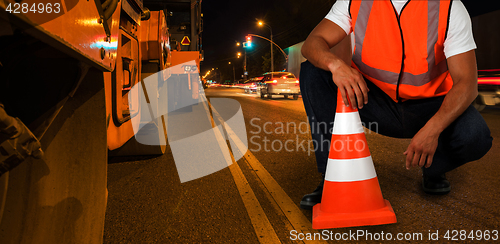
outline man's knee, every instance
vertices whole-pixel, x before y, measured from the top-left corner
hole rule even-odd
[[[307,82],[316,78],[313,77],[317,76],[318,69],[312,64],[308,61],[306,60],[305,62],[301,63],[301,67],[299,80],[303,83]]]
[[[468,162],[477,160],[481,158],[489,151],[492,146],[492,140],[491,133],[486,123],[480,114],[471,106],[467,109],[465,113],[469,113],[469,118],[466,119],[466,126],[461,126],[456,129],[455,133],[459,134],[459,136],[455,136],[450,142],[450,144],[455,144],[456,148],[458,149],[456,153],[457,153],[460,159],[464,159]]]
[[[331,72],[321,69],[316,67],[308,61],[306,61],[301,64],[300,76],[299,77],[301,89],[308,87],[311,89],[328,89],[333,87],[334,85],[332,78]]]
[[[317,68],[307,60],[301,63],[301,76],[308,74],[310,74],[310,72],[314,72]]]
[[[305,62],[301,63],[300,78],[299,76],[300,81],[305,80],[305,81],[312,80],[316,80],[320,79],[325,80],[333,79],[332,78],[331,72],[324,70],[313,65],[313,64],[306,60]]]
[[[469,144],[464,149],[469,153],[471,157],[469,161],[477,160],[481,158],[490,150],[492,146],[492,142],[493,138],[491,136],[491,132],[485,122],[484,125],[471,128],[470,137],[467,144]]]

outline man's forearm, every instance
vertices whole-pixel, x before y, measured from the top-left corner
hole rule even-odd
[[[446,96],[438,112],[430,119],[426,125],[434,129],[436,133],[441,133],[446,128],[457,118],[464,112],[477,96],[477,72],[475,54],[474,49],[465,53],[459,54],[448,59],[448,65],[453,82],[453,86]]]
[[[343,41],[347,35],[342,28],[329,20],[325,19],[318,24],[318,25],[310,34],[307,38],[302,48],[302,55],[317,67],[325,70],[332,71],[338,66],[344,63],[350,63],[350,41]],[[331,52],[331,48],[335,46],[334,52]]]
[[[329,47],[327,43],[322,39],[318,37],[308,37],[302,48],[302,53],[304,57],[308,60],[315,66],[324,70],[331,71],[335,68],[336,65],[341,59],[331,52]]]
[[[368,102],[368,89],[363,77],[358,71],[350,67],[351,59],[351,46],[350,39],[346,37],[344,30],[330,20],[324,19],[311,33],[306,40],[302,48],[302,53],[311,63],[317,67],[331,72],[333,81],[339,89],[345,105],[349,106],[351,105],[360,109]],[[348,103],[350,99],[351,104]]]
[[[433,129],[434,132],[439,134],[445,129],[463,113],[470,105],[477,95],[477,86],[472,86],[467,83],[471,82],[464,82],[456,85],[449,91],[444,100],[440,108],[436,114],[430,119],[426,125]]]

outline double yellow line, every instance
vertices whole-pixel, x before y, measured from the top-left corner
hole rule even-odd
[[[285,216],[288,221],[285,225],[289,232],[293,230],[298,231],[295,233],[308,233],[313,234],[318,232],[312,228],[311,222],[305,216],[299,208],[279,185],[276,181],[251,152],[247,148],[247,147],[234,132],[215,109],[211,105],[208,99],[202,102],[204,106],[210,121],[219,145],[233,177],[238,190],[248,213],[258,239],[260,243],[282,243],[277,235],[254,192],[250,186],[241,169],[235,161],[231,150],[238,150],[243,154],[246,161],[257,177],[258,184],[265,193],[279,215]],[[228,143],[224,138],[230,139],[236,147],[229,150]],[[214,117],[218,120],[223,131],[221,132],[215,122]],[[327,243],[324,241],[304,241],[308,243]],[[227,136],[224,137],[222,133]]]

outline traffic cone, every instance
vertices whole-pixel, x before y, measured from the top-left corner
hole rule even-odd
[[[383,198],[375,170],[357,108],[345,106],[339,90],[338,92],[335,120],[325,178],[321,203],[316,204],[313,208],[313,221],[312,225],[314,229],[322,229],[359,226],[388,224],[397,222],[395,214],[389,202]]]

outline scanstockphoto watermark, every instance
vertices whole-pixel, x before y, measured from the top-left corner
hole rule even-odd
[[[373,232],[366,230],[350,230],[347,232],[337,232],[330,230],[324,230],[320,232],[310,233],[303,233],[296,230],[291,230],[289,233],[289,237],[291,241],[367,241],[434,241],[441,242],[464,241],[499,241],[499,232],[497,229],[475,230],[459,230],[455,229],[451,230],[429,230],[421,232],[415,232],[395,233],[380,231],[382,232]]]
[[[324,230],[320,233],[302,233],[295,230],[291,230],[289,234],[290,234],[290,240],[295,241],[391,241],[395,240],[402,241],[420,241],[424,240],[424,233],[398,233],[394,234],[389,232],[371,232],[367,230],[355,230],[357,231],[350,230],[347,232],[336,232],[328,230]],[[428,240],[437,240],[437,233],[432,233],[429,230],[428,236]]]
[[[350,151],[363,151],[367,146],[365,141],[347,136],[331,141],[331,136],[334,126],[334,122],[330,123],[324,122],[317,122],[309,123],[305,121],[297,123],[293,121],[283,122],[275,122],[267,121],[263,123],[261,118],[253,118],[250,120],[249,143],[249,150],[253,152],[280,152],[284,151],[289,152],[307,152],[309,156],[317,150],[321,150]],[[361,125],[368,129],[368,133],[378,132],[378,122],[371,122],[366,124],[362,122]],[[315,138],[308,137],[311,133],[316,134]]]

